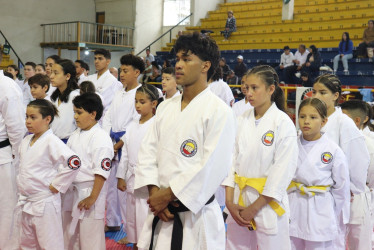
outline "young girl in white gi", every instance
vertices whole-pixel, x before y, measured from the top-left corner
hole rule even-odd
[[[52,125],[52,129],[55,134],[62,140],[66,143],[69,137],[73,132],[77,128],[74,120],[74,116],[72,100],[78,95],[79,95],[79,91],[76,78],[76,71],[74,63],[72,61],[63,59],[56,62],[52,67],[52,71],[50,75],[51,85],[57,89],[52,93],[51,98],[52,103],[58,108],[59,113],[59,117],[56,117],[55,121]]]
[[[370,161],[370,157],[366,147],[364,137],[353,122],[347,115],[343,114],[339,107],[335,107],[339,100],[341,93],[341,83],[337,76],[329,74],[325,74],[318,77],[313,85],[313,96],[325,102],[327,107],[327,111],[328,121],[322,130],[328,137],[340,146],[344,153],[348,162],[350,178],[351,202],[346,202],[343,208],[343,212],[339,217],[338,237],[334,241],[335,249],[346,250],[345,241],[350,249],[369,249],[371,246],[371,235],[372,231],[370,219],[370,212],[369,208],[370,200],[370,191],[366,185],[367,174]],[[348,224],[347,227],[343,224]]]
[[[76,152],[81,157],[82,163],[81,171],[76,177],[73,183],[74,188],[73,193],[74,197],[71,209],[72,213],[70,218],[65,216],[65,220],[72,220],[68,223],[64,222],[65,227],[65,245],[66,249],[72,249],[77,247],[82,250],[105,249],[104,221],[105,211],[105,204],[107,189],[106,180],[109,176],[111,168],[111,161],[114,155],[112,142],[109,135],[103,130],[97,122],[101,117],[104,109],[100,97],[93,93],[86,93],[76,97],[73,101],[74,107],[74,115],[78,128],[71,136],[68,141],[67,145]],[[65,198],[64,202],[69,200]]]
[[[16,211],[22,211],[21,220],[20,249],[64,249],[63,234],[61,216],[61,200],[59,192],[65,193],[78,173],[81,163],[79,157],[71,150],[57,137],[53,133],[49,126],[57,113],[57,108],[47,100],[41,99],[30,102],[27,107],[26,118],[26,126],[30,134],[23,139],[20,149],[20,164],[17,182],[19,194],[19,198]]]
[[[145,134],[149,127],[153,122],[153,118],[154,112],[158,104],[159,94],[155,86],[145,84],[138,88],[135,97],[135,106],[136,110],[141,116],[139,120],[133,120],[128,127],[125,135],[121,139],[124,143],[122,150],[122,157],[118,167],[116,176],[118,179],[118,189],[122,191],[127,191],[126,206],[126,226],[127,240],[122,239],[118,242],[122,244],[134,243],[134,249],[137,249],[136,244],[148,213],[148,209],[147,200],[134,196],[134,188],[135,170],[138,159],[138,152]]]
[[[279,79],[274,69],[269,66],[257,66],[246,73],[245,80],[248,100],[253,107],[238,118],[238,127],[231,173],[223,183],[226,187],[226,205],[231,215],[227,219],[227,249],[239,250],[244,249],[285,249],[290,250],[288,198],[286,190],[296,169],[298,152],[296,130],[294,124],[284,111],[284,99],[283,92],[278,85]]]
[[[316,98],[310,98],[305,100],[300,104],[298,118],[299,126],[302,133],[298,139],[299,152],[297,169],[290,186],[288,190],[289,194],[290,210],[290,232],[292,249],[297,250],[333,249],[333,241],[337,236],[338,224],[337,217],[342,211],[343,206],[346,200],[350,198],[349,173],[345,156],[340,147],[319,130],[327,123],[327,109],[325,103]]]
[[[178,89],[177,90],[177,85],[175,75],[175,71],[174,67],[168,67],[162,70],[162,91],[165,92],[164,99],[169,99],[174,97],[180,95],[180,93]]]
[[[252,107],[247,98],[247,92],[244,81],[245,81],[245,77],[243,77],[241,81],[241,92],[243,93],[244,97],[243,99],[233,104],[232,108],[234,113],[236,116],[237,117],[241,116],[242,114],[250,108]]]

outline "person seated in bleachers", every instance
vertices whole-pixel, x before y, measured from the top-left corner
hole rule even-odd
[[[227,81],[227,77],[229,73],[231,70],[229,66],[229,65],[226,64],[226,62],[225,58],[222,57],[219,62],[219,66],[221,67],[223,74],[223,80],[226,81]]]
[[[302,67],[305,63],[307,59],[309,52],[304,44],[300,44],[298,50],[295,54],[295,57],[293,61],[294,65],[286,68],[285,81],[288,84],[294,84],[299,81],[298,80],[296,76],[295,78],[295,73],[299,73],[300,75],[300,71]]]
[[[279,66],[275,67],[275,69],[280,79],[280,81],[281,83],[285,81],[286,77],[286,68],[292,66],[293,66],[294,55],[293,54],[290,50],[289,46],[285,46],[284,49],[284,53],[282,53],[280,62]]]
[[[161,78],[160,69],[158,65],[154,60],[151,64],[152,66],[152,75],[148,77],[148,82],[161,82],[162,80]]]
[[[313,81],[316,76],[317,78],[319,71],[320,66],[321,68],[321,55],[315,45],[311,45],[309,48],[309,52],[311,52],[307,55],[307,59],[305,63],[302,67],[301,72],[307,72],[312,81]]]
[[[240,82],[243,76],[247,71],[247,66],[243,61],[243,57],[244,56],[240,55],[237,58],[237,62],[239,63],[235,66],[234,71],[236,76],[238,76]]]
[[[224,31],[221,31],[221,35],[222,33],[225,38],[224,41],[228,40],[228,39],[231,34],[231,33],[236,31],[236,20],[234,16],[233,15],[233,11],[229,10],[227,13],[228,17],[226,22],[225,29]]]
[[[338,67],[339,60],[341,60],[343,64],[344,72],[348,72],[348,60],[353,58],[353,42],[350,40],[348,32],[343,32],[342,37],[342,39],[339,44],[339,54],[334,57],[333,64],[334,73],[337,71]]]
[[[167,59],[165,59],[163,63],[162,69],[167,69],[165,68],[171,67],[171,64],[169,60]]]
[[[369,20],[368,22],[368,26],[364,31],[363,36],[363,40],[359,45],[357,51],[358,57],[360,58],[364,58],[368,57],[367,48],[374,48],[374,20]]]
[[[301,85],[304,87],[313,87],[313,83],[310,78],[307,72],[302,72],[301,75]]]
[[[226,80],[227,84],[232,85],[238,85],[239,81],[239,78],[236,76],[234,71],[230,70]]]

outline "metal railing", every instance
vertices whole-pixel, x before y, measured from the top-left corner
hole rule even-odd
[[[0,29],[0,33],[3,38],[5,42],[4,45],[5,45],[9,46],[10,52],[12,52],[17,59],[17,65],[19,69],[20,69],[24,67],[24,64],[12,46],[5,36]]]
[[[137,52],[137,56],[138,56],[147,49],[150,49],[151,46],[158,41],[167,34],[169,33],[170,37],[169,35],[169,42],[173,41],[172,40],[172,33],[171,31],[178,26],[184,21],[188,18],[192,16],[193,14],[192,12],[191,14],[187,16],[184,18],[174,26],[164,33],[159,37],[151,43],[138,53]]]
[[[133,47],[133,40],[134,28],[129,27],[87,22],[76,21],[74,22],[53,23],[47,24],[40,24],[43,28],[43,43],[89,43],[104,44],[126,46]]]

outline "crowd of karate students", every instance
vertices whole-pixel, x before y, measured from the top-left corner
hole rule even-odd
[[[285,110],[284,96],[276,72],[269,66],[258,66],[251,69],[243,76],[241,88],[245,98],[233,105],[230,99],[222,101],[217,95],[225,91],[211,84],[220,77],[216,70],[220,55],[218,47],[213,40],[195,33],[179,37],[174,48],[176,55],[176,68],[166,68],[162,73],[164,97],[154,85],[138,83],[139,75],[145,70],[142,58],[130,54],[122,56],[120,63],[120,83],[109,73],[110,53],[102,49],[95,51],[95,64],[97,72],[78,86],[74,62],[56,57],[47,58],[49,65],[47,87],[41,84],[42,80],[28,81],[34,88],[33,96],[37,98],[24,106],[22,101],[22,92],[14,81],[0,74],[0,249],[105,249],[104,228],[116,231],[123,221],[127,237],[119,243],[133,243],[134,249],[236,249],[270,250],[275,249],[372,249],[373,228],[371,191],[374,187],[374,133],[370,131],[371,107],[363,101],[353,100],[340,104],[341,84],[337,76],[330,74],[320,75],[313,84],[313,97],[303,100],[298,110],[298,131]],[[182,95],[177,89],[177,84],[183,87]],[[38,99],[37,90],[44,94]]]

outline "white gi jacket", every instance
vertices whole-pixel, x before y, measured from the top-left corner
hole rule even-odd
[[[237,117],[241,116],[242,114],[250,108],[252,107],[250,103],[249,102],[245,103],[245,98],[243,98],[243,99],[233,104],[232,108],[234,113],[236,116]]]
[[[72,182],[78,173],[81,163],[79,157],[71,150],[57,137],[53,133],[49,128],[30,148],[30,143],[32,139],[33,135],[28,135],[23,140],[20,149],[20,164],[19,173],[17,177],[17,184],[21,202],[23,197],[41,196],[40,200],[34,201],[26,201],[23,207],[22,211],[35,216],[42,216],[44,213],[45,202],[53,202],[57,213],[61,211],[61,201],[60,194],[53,194],[49,189],[50,183],[61,193],[65,193]]]
[[[25,108],[22,101],[23,97],[19,89],[16,85],[13,80],[3,75],[3,71],[0,71],[0,142],[9,139],[11,145],[0,149],[0,165],[12,162],[13,160],[12,154],[18,159],[18,154],[19,148],[26,131],[25,122]]]
[[[205,205],[215,192],[228,173],[231,161],[235,132],[235,119],[231,109],[207,88],[199,94],[181,112],[181,105],[182,95],[167,100],[160,104],[154,122],[146,134],[139,152],[139,163],[135,173],[135,195],[137,195],[137,190],[148,185],[155,185],[161,188],[170,187],[175,195],[190,211],[179,213],[183,224],[183,249],[224,249],[224,225],[220,209],[216,201]],[[173,222],[165,222],[159,221],[159,225],[156,230],[156,236],[155,249],[169,249]],[[148,248],[151,240],[151,226],[154,216],[150,213],[147,219],[138,243],[139,248]]]
[[[254,108],[251,108],[238,118],[238,128],[231,172],[222,185],[235,188],[234,195],[234,203],[238,204],[239,196],[239,189],[237,184],[235,184],[235,173],[242,177],[253,178],[267,178],[267,180],[262,194],[273,198],[284,208],[287,213],[281,216],[288,216],[289,208],[287,192],[286,191],[295,172],[297,163],[298,151],[296,130],[293,123],[287,114],[277,108],[274,102],[261,119],[258,125],[255,124],[255,116]],[[268,234],[277,234],[278,230],[278,223],[277,214],[268,204],[260,210],[254,219],[257,227],[258,232],[262,232]],[[259,197],[259,193],[254,189],[248,186],[243,189],[242,195],[245,206],[249,206]]]
[[[330,190],[325,193],[316,193],[316,196],[301,195],[298,190],[289,193],[290,211],[290,236],[300,238],[309,241],[330,241],[335,239],[337,235],[337,219],[342,211],[345,202],[350,199],[350,190],[349,173],[346,159],[344,154],[338,145],[331,140],[324,134],[321,138],[316,141],[305,141],[300,134],[298,141],[299,152],[297,169],[293,181],[304,184],[306,186],[330,186]],[[305,149],[309,147],[310,152]]]
[[[224,79],[220,79],[217,81],[215,81],[209,84],[209,86],[212,92],[215,94],[230,107],[232,106],[235,100],[232,92],[230,88],[227,83],[222,80]]]
[[[68,139],[69,137],[77,127],[75,122],[74,115],[73,104],[72,102],[74,98],[80,94],[79,90],[78,89],[73,91],[69,94],[68,102],[61,102],[59,106],[58,103],[58,97],[55,101],[51,100],[51,101],[57,108],[59,113],[58,116],[55,116],[53,121],[51,127],[55,135],[61,139]]]
[[[122,156],[117,169],[116,177],[123,179],[126,181],[127,192],[134,193],[135,170],[138,162],[138,156],[139,150],[142,144],[143,139],[147,131],[153,122],[155,117],[153,117],[147,121],[143,124],[139,124],[139,120],[133,120],[129,125],[126,134],[120,139],[124,142],[124,146],[122,148]]]
[[[97,73],[88,76],[87,79],[88,80],[94,83],[97,92],[99,92],[103,97],[103,102],[104,110],[107,110],[112,102],[113,99],[116,92],[120,90],[124,86],[110,73],[109,69],[104,73],[98,78],[98,77]]]
[[[368,204],[364,193],[369,191],[366,185],[367,174],[370,161],[370,157],[365,143],[365,139],[354,123],[353,120],[346,115],[342,113],[340,107],[335,107],[335,112],[328,117],[328,121],[321,131],[326,133],[329,139],[338,144],[343,151],[347,159],[350,177],[350,190],[356,196],[351,204],[347,201],[343,209],[343,222],[353,224],[361,224],[365,214],[368,210],[363,208]],[[351,205],[353,209],[349,209]],[[361,207],[358,209],[355,207]]]

